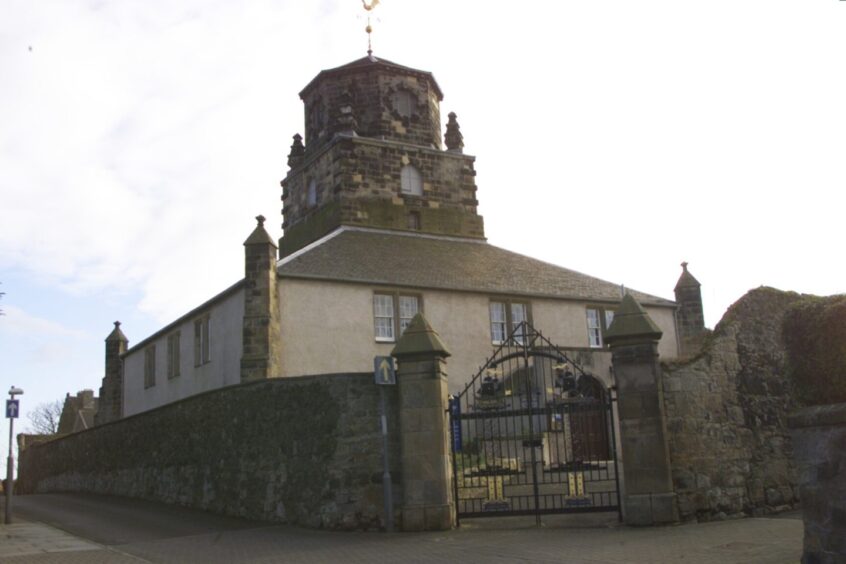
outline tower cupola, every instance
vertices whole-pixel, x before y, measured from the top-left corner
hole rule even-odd
[[[432,73],[414,69],[369,55],[334,69],[322,71],[299,93],[304,105],[305,143],[297,133],[288,158],[289,171],[282,181],[283,235],[278,244],[281,258],[342,226],[355,226],[484,239],[483,219],[477,212],[474,157],[463,153],[463,137],[453,113],[447,128],[445,151],[442,143],[440,104],[444,96]]]

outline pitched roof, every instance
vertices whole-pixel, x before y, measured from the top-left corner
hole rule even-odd
[[[483,293],[559,298],[586,301],[619,302],[621,298],[618,285],[491,245],[483,241],[345,227],[278,262],[278,273],[283,277],[329,280],[430,289],[456,290]],[[675,302],[644,293],[628,290],[640,303],[663,306],[674,306]]]

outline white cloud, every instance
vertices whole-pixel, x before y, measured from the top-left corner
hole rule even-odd
[[[75,339],[86,339],[90,337],[86,332],[63,325],[54,321],[33,315],[13,305],[2,305],[4,314],[0,320],[0,333],[16,336],[28,336],[40,339],[52,337],[57,337]]]
[[[457,111],[469,153],[477,155],[479,199],[492,242],[656,294],[670,296],[682,260],[687,260],[714,302],[706,304],[710,324],[743,292],[762,283],[815,292],[842,291],[843,268],[818,253],[825,241],[839,240],[840,206],[828,205],[846,182],[840,156],[846,152],[846,77],[838,71],[846,43],[842,30],[846,13],[838,4],[718,0],[705,6],[668,1],[527,4],[434,0],[385,0],[375,13],[373,42],[376,55],[434,72],[446,96],[441,112]],[[361,4],[353,0],[217,2],[190,0],[149,2],[11,1],[0,25],[0,66],[6,87],[0,90],[0,266],[23,269],[79,294],[141,288],[140,308],[165,323],[240,278],[242,243],[261,212],[275,236],[280,234],[280,186],[291,136],[303,128],[298,92],[318,71],[364,55],[366,40]]]

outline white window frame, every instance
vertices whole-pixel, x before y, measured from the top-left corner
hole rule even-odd
[[[531,316],[531,302],[523,300],[497,299],[490,299],[489,308],[491,340],[492,344],[497,345],[503,344],[520,323],[524,321],[530,322]],[[515,334],[515,339],[518,343],[522,343],[522,336]],[[502,312],[502,318],[498,313]],[[516,314],[519,310],[520,314]]]
[[[589,348],[605,348],[605,343],[604,335],[613,321],[615,313],[613,309],[603,306],[598,306],[590,305],[586,307],[586,321],[588,341]]]
[[[181,332],[175,332],[167,336],[167,371],[168,379],[176,378],[180,376],[180,350]]]
[[[591,348],[601,348],[604,346],[602,332],[601,320],[602,314],[602,310],[597,308],[586,308],[586,319],[588,339],[588,346]]]
[[[194,360],[195,368],[211,362],[210,339],[210,316],[207,315],[194,321]]]
[[[418,169],[411,165],[405,165],[401,170],[401,193],[405,195],[418,196],[423,196],[423,186],[422,175]]]
[[[423,311],[423,302],[421,294],[402,292],[376,291],[373,295],[374,337],[377,342],[394,342],[401,336],[416,314]],[[416,307],[411,307],[412,300]]]
[[[156,386],[156,348],[155,343],[145,348],[144,353],[144,388],[147,389]]]

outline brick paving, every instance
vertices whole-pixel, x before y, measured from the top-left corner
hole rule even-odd
[[[802,523],[797,513],[785,518],[758,518],[651,528],[631,528],[617,525],[613,519],[546,518],[543,527],[535,527],[533,519],[474,521],[455,531],[416,534],[365,532],[352,533],[317,531],[284,526],[245,522],[234,527],[213,519],[202,534],[190,534],[202,527],[187,528],[178,536],[159,533],[154,535],[141,531],[128,542],[99,543],[84,539],[43,523],[16,521],[15,525],[0,525],[0,562],[13,564],[82,563],[196,563],[210,564],[227,562],[273,563],[390,563],[457,562],[470,563],[527,562],[558,562],[596,564],[644,563],[655,564],[783,564],[799,562],[802,540]],[[132,507],[138,514],[139,529],[154,516],[155,504]],[[131,501],[105,497],[96,503],[118,505]],[[175,518],[186,519],[199,512],[177,509]],[[162,520],[173,519],[174,508],[162,506]]]

